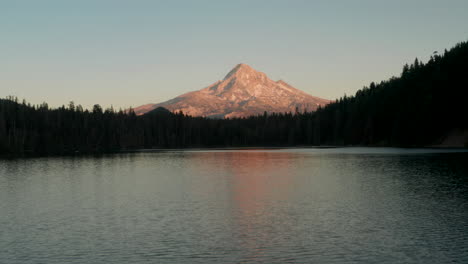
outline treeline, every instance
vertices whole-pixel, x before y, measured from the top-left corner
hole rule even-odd
[[[79,153],[98,153],[147,148],[227,147],[254,146],[343,145],[412,146],[423,146],[438,143],[442,138],[455,129],[468,130],[468,43],[464,42],[441,54],[434,53],[428,62],[424,63],[417,59],[410,65],[405,65],[400,77],[395,77],[377,84],[373,83],[357,92],[354,96],[345,96],[333,103],[312,113],[289,113],[267,114],[245,118],[227,119],[211,119],[187,116],[182,113],[175,114],[159,109],[142,116],[136,116],[134,112],[116,111],[112,108],[104,110],[97,104],[90,111],[71,103],[67,106],[52,109],[46,104],[32,105],[13,97],[0,100],[0,155],[55,155]]]

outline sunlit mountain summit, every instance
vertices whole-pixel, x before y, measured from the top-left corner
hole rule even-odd
[[[223,80],[220,80],[207,87],[197,91],[188,92],[173,99],[157,104],[149,104],[138,107],[133,110],[139,115],[144,114],[158,107],[164,107],[171,111],[176,112],[182,111],[183,113],[194,116],[202,116],[219,118],[242,117],[259,114],[277,112],[294,112],[297,110],[302,111],[314,111],[320,106],[324,106],[331,101],[313,96],[295,88],[282,80],[276,81],[270,80],[265,73],[257,71],[246,64],[238,64],[227,74]]]

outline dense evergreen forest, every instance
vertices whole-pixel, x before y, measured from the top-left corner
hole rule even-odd
[[[401,76],[377,83],[372,83],[360,90],[353,96],[344,96],[333,103],[312,113],[280,113],[232,119],[211,119],[187,116],[182,113],[171,113],[161,108],[142,116],[137,116],[131,111],[117,111],[96,105],[90,111],[72,102],[67,106],[52,109],[45,103],[38,105],[32,105],[13,97],[0,100],[0,154],[4,156],[39,155],[57,155],[79,153],[97,153],[149,148],[224,147],[257,146],[353,145],[394,146],[425,146],[438,143],[449,133],[455,129],[468,130],[468,43],[464,42],[441,54],[434,53],[428,62],[424,63],[417,59],[410,65],[404,65]]]

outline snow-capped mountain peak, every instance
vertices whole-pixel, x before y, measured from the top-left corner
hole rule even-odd
[[[293,87],[287,83],[281,80],[275,82],[267,77],[265,73],[257,71],[248,65],[242,63],[237,65],[227,74],[223,80],[218,81],[203,89],[196,91],[187,93],[165,102],[152,105],[149,109],[148,105],[135,108],[136,114],[143,114],[158,107],[164,107],[172,111],[182,111],[186,114],[196,116],[219,117],[240,117],[259,114],[266,112],[294,112],[296,108],[302,111],[314,111],[319,106],[328,104],[331,101],[315,97]]]

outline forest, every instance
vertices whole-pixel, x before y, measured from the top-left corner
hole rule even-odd
[[[246,147],[327,146],[383,146],[416,147],[427,146],[439,143],[447,134],[456,129],[468,130],[468,42],[463,42],[442,53],[434,52],[426,63],[416,59],[409,65],[404,65],[400,76],[376,83],[372,82],[352,96],[345,96],[314,112],[270,113],[245,118],[223,119],[212,119],[188,116],[183,113],[172,113],[164,109],[157,109],[139,117],[132,111],[104,109],[99,104],[88,110],[73,103],[56,108],[50,108],[47,104],[33,105],[11,96],[0,100],[0,156],[63,155],[83,153],[103,153],[147,149],[174,148]]]

